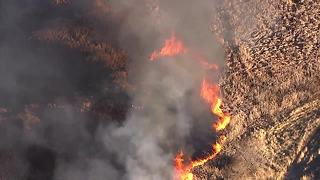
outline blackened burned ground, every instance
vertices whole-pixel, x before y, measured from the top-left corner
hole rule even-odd
[[[93,20],[88,11],[90,5],[85,7],[78,5],[86,2],[80,1],[73,6],[57,6],[53,4],[54,1],[0,1],[1,12],[0,19],[0,31],[1,35],[0,46],[1,59],[0,64],[0,180],[49,180],[54,178],[57,160],[69,163],[79,160],[79,153],[88,158],[98,157],[102,159],[106,157],[112,161],[111,155],[102,150],[103,143],[95,138],[97,127],[111,122],[120,123],[124,120],[126,112],[129,108],[129,98],[126,91],[126,59],[121,50],[115,48],[117,44],[112,44],[112,40],[104,41],[97,41],[90,32]],[[49,27],[56,31],[51,34],[46,34]],[[114,30],[108,30],[102,27],[101,32]],[[81,16],[74,16],[80,12]],[[100,22],[95,18],[96,23]],[[115,24],[112,28],[116,28]]]
[[[94,135],[99,125],[115,121],[119,123],[124,120],[126,112],[131,107],[127,93],[132,88],[127,82],[126,71],[127,57],[111,37],[117,33],[118,24],[112,24],[112,29],[108,29],[103,23],[99,24],[101,19],[90,17],[95,13],[87,12],[89,8],[80,8],[76,5],[58,7],[47,1],[20,1],[14,0],[1,7],[1,12],[12,16],[1,16],[0,36],[1,54],[0,67],[0,152],[0,179],[22,179],[35,180],[52,179],[57,161],[73,162],[84,156],[88,158],[106,158],[112,162],[112,154],[103,151],[102,144]],[[224,0],[220,3],[212,27],[213,31],[221,41],[226,51],[226,70],[221,85],[224,96],[224,109],[232,114],[232,122],[225,132],[228,139],[220,155],[204,166],[194,169],[194,175],[200,179],[275,179],[279,178],[294,179],[319,179],[319,166],[320,88],[319,30],[320,24],[320,2],[310,0],[282,0],[278,1],[264,0],[258,2],[253,0],[241,1]],[[99,27],[98,32],[106,33],[111,39],[100,40],[92,27]],[[119,171],[124,167],[118,165]]]

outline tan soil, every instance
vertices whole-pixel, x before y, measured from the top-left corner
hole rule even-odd
[[[213,32],[218,36],[226,50],[226,60],[225,75],[221,81],[221,85],[224,96],[225,107],[233,116],[232,122],[226,131],[228,140],[219,158],[194,171],[197,179],[319,179],[320,164],[319,157],[320,148],[319,143],[320,119],[320,61],[319,57],[320,39],[320,1],[273,1],[265,0],[257,2],[253,0],[241,1],[232,1],[226,0],[220,7],[212,27]]]

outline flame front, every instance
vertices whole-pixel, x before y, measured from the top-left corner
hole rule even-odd
[[[220,131],[226,128],[230,121],[230,116],[225,114],[222,110],[221,108],[222,102],[221,98],[219,98],[219,86],[216,84],[211,83],[207,80],[205,78],[202,82],[200,95],[204,101],[208,103],[211,107],[211,111],[214,115],[218,116],[218,121],[213,124],[213,127],[215,131]],[[206,157],[198,160],[191,161],[189,165],[184,165],[183,154],[181,151],[176,157],[175,160],[175,167],[176,171],[175,176],[175,180],[192,180],[193,178],[192,169],[196,167],[204,165],[204,164],[210,160],[214,159],[217,155],[222,149],[222,145],[226,139],[226,137],[225,136],[221,136],[218,141],[218,142],[212,145],[212,153]]]
[[[191,51],[191,53],[189,49],[187,49],[183,41],[178,39],[177,38],[174,33],[173,33],[171,37],[169,39],[165,40],[165,42],[162,48],[158,51],[153,51],[151,54],[149,59],[152,61],[154,61],[162,57],[171,57],[184,54],[187,53],[203,67],[208,70],[218,70],[218,65],[209,63],[208,60],[201,55],[195,51]]]
[[[219,105],[218,102],[219,96],[218,98],[219,90],[219,86],[215,84],[211,84],[208,80],[205,79],[202,81],[200,95],[204,101],[211,105],[213,108],[217,105]]]
[[[221,105],[222,103],[221,99],[218,99],[216,105],[213,107],[212,112],[219,117],[218,123],[217,121],[214,125],[213,123],[213,128],[218,131],[225,129],[226,127],[230,122],[231,118],[230,116],[225,114],[221,109]]]
[[[222,101],[219,95],[220,90],[218,85],[210,82],[206,79],[203,79],[201,86],[200,96],[204,101],[210,105],[210,109],[213,115],[217,116],[218,119],[212,126],[215,131],[220,131],[226,128],[230,121],[231,117],[223,112],[221,108]],[[211,64],[202,56],[196,52],[191,50],[186,48],[183,41],[177,39],[174,33],[170,38],[166,40],[163,47],[158,51],[154,51],[150,56],[150,60],[154,61],[162,57],[170,57],[187,53],[203,67],[208,70],[217,70],[218,66],[215,64]],[[226,138],[225,136],[221,136],[216,143],[212,145],[212,152],[207,156],[201,159],[191,161],[188,163],[184,163],[184,154],[182,151],[177,154],[174,161],[175,163],[175,167],[174,180],[193,180],[194,176],[192,172],[193,168],[198,167],[203,165],[210,160],[214,159],[222,150],[222,144],[225,142]]]
[[[221,97],[220,99],[218,95],[219,91],[219,86],[215,84],[210,83],[208,80],[204,79],[202,83],[201,92],[200,94],[203,99],[211,106],[211,110],[214,115],[218,116],[218,118],[219,118],[217,122],[213,124],[213,128],[217,131],[219,131],[225,129],[226,127],[230,122],[231,117],[223,112],[221,108],[222,102]]]
[[[177,180],[191,180],[193,179],[193,175],[190,168],[185,166],[184,163],[184,159],[183,157],[184,155],[182,151],[179,152],[181,153],[178,153],[175,159],[175,175],[174,179]]]
[[[157,59],[161,57],[169,57],[174,56],[185,53],[186,51],[185,45],[184,45],[182,41],[178,40],[174,34],[170,37],[170,38],[166,40],[164,45],[159,52],[157,51],[155,51],[151,54],[150,59],[151,61],[155,61]]]
[[[226,139],[226,137],[225,136],[221,136],[217,143],[212,145],[212,154],[202,159],[195,160],[190,162],[190,164],[186,165],[184,163],[184,155],[182,151],[179,153],[177,155],[175,159],[175,180],[193,180],[193,176],[192,169],[203,165],[210,160],[214,159],[217,155],[222,149],[222,144]]]

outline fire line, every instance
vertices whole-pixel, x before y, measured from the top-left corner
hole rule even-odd
[[[150,59],[151,61],[155,61],[157,59],[161,57],[169,57],[185,53],[187,51],[182,41],[178,40],[174,34],[172,34],[172,36],[164,42],[166,43],[164,45],[159,52],[155,51],[151,54]]]
[[[213,123],[212,127],[214,131],[221,131],[225,129],[230,122],[231,118],[228,114],[224,113],[221,108],[222,100],[219,95],[220,89],[218,85],[210,82],[205,78],[204,78],[201,85],[200,97],[209,105],[212,114],[218,117],[217,122]],[[210,160],[214,159],[222,150],[222,144],[228,139],[224,136],[221,136],[216,143],[212,144],[212,153],[206,157],[196,160],[191,161],[188,165],[184,163],[184,154],[181,150],[176,156],[174,160],[174,180],[193,180],[194,176],[192,172],[193,168],[198,167],[203,165]],[[171,57],[187,53],[187,49],[182,41],[177,39],[173,33],[170,38],[166,40],[162,48],[158,51],[153,51],[150,56],[150,60],[154,61],[162,57]],[[200,63],[206,69],[218,69],[218,66],[214,64],[209,64],[202,56],[194,52],[189,54]]]

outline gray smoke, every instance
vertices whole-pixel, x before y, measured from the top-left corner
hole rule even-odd
[[[124,12],[128,13],[128,19],[123,25],[120,35],[119,43],[125,47],[127,47],[126,51],[133,57],[132,62],[129,67],[129,76],[134,83],[138,84],[137,89],[133,95],[133,104],[143,104],[143,111],[134,112],[129,112],[126,120],[122,127],[113,129],[107,132],[105,143],[108,148],[112,147],[114,152],[119,155],[121,159],[125,164],[127,173],[125,178],[142,180],[145,179],[171,179],[173,170],[173,159],[179,148],[188,147],[192,152],[193,147],[186,142],[190,135],[193,124],[201,124],[202,119],[194,119],[189,111],[193,109],[193,114],[202,114],[204,106],[195,99],[199,99],[200,79],[205,76],[205,71],[190,54],[169,58],[162,58],[156,62],[148,62],[148,57],[151,53],[153,49],[158,49],[164,44],[164,39],[170,37],[171,33],[175,33],[179,39],[183,40],[188,48],[194,48],[210,60],[215,63],[214,52],[217,51],[217,46],[209,30],[210,19],[214,9],[214,3],[209,1],[158,1],[160,2],[150,1],[141,2],[133,1],[127,1],[123,2],[115,1],[111,1],[112,6],[121,14]],[[134,41],[126,41],[128,33],[136,37]],[[155,7],[149,4],[152,8],[148,9],[148,3],[154,3]]]
[[[0,153],[0,161],[6,156],[17,158],[0,166],[0,177],[11,177],[15,176],[19,179],[35,180],[39,179],[72,180],[128,179],[133,180],[172,179],[174,155],[181,149],[185,149],[188,156],[196,152],[199,144],[202,148],[213,140],[210,125],[212,119],[206,105],[199,98],[200,82],[205,75],[215,75],[209,73],[189,54],[160,59],[154,62],[148,60],[153,50],[159,50],[166,39],[174,33],[187,47],[207,58],[210,63],[218,63],[223,55],[209,29],[215,6],[215,1],[171,0],[156,1],[151,0],[103,1],[111,7],[111,15],[95,9],[94,2],[86,0],[72,1],[65,5],[57,6],[52,3],[39,0],[10,1],[0,0],[0,7],[0,52],[1,56],[0,65],[0,107],[8,108],[8,112],[0,115],[1,140]],[[111,69],[106,68],[100,63],[89,63],[86,54],[80,51],[58,43],[49,44],[34,38],[33,34],[49,27],[63,23],[79,24],[95,31],[92,39],[106,41],[126,52],[129,58],[127,69],[129,82],[134,85],[134,91],[124,92],[115,87]],[[94,113],[78,113],[82,97],[92,100],[102,116],[97,117]],[[31,130],[26,130],[25,121],[34,125]],[[138,110],[127,108],[133,105],[144,107]],[[113,105],[104,107],[104,103]]]

